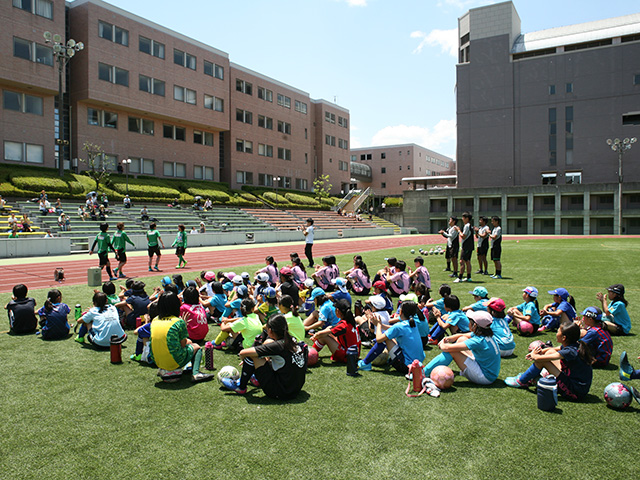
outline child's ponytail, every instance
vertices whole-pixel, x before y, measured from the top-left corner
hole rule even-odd
[[[594,360],[591,350],[587,344],[583,341],[579,339],[578,344],[579,345],[578,350],[579,357],[588,365],[592,364]]]
[[[418,312],[417,304],[412,301],[403,301],[401,305],[401,316],[409,321],[410,328],[415,328],[416,326],[414,317]]]

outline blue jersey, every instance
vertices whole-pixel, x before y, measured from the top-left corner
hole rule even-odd
[[[630,318],[624,303],[620,301],[612,302],[607,307],[612,317],[613,323],[620,326],[625,334],[629,333],[631,327],[631,323]]]
[[[408,320],[404,320],[392,326],[384,332],[388,339],[394,339],[403,352],[405,364],[409,365],[416,359],[423,363],[425,355],[422,344],[420,333],[417,326],[412,328]]]
[[[470,305],[471,310],[474,311],[488,311],[488,307],[484,306],[483,302],[487,301],[487,299],[482,299]]]
[[[504,318],[499,318],[493,317],[493,321],[491,325],[491,329],[494,333],[493,337],[498,345],[500,350],[505,351],[513,350],[516,346],[514,338],[512,333],[507,322]]]
[[[435,308],[443,314],[447,312],[446,311],[444,307],[444,298],[442,298],[436,301],[435,300],[433,307]]]
[[[534,302],[525,302],[515,307],[525,316],[530,316],[529,322],[535,325],[540,326],[540,316],[539,311]]]
[[[457,310],[449,312],[445,315],[449,318],[445,321],[452,326],[456,326],[460,332],[457,333],[468,333],[470,330],[469,324],[469,320],[465,313],[460,310]]]
[[[500,353],[498,345],[492,337],[479,336],[472,333],[472,337],[465,341],[465,344],[473,354],[486,379],[491,382],[495,381],[500,373],[501,361]]]
[[[324,324],[324,328],[329,327],[334,327],[339,322],[339,318],[337,316],[335,312],[335,306],[331,300],[327,300],[319,309],[319,318]]]

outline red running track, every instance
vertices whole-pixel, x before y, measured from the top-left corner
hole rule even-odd
[[[289,264],[289,253],[296,251],[304,258],[304,242],[294,245],[269,244],[252,246],[231,246],[227,249],[204,251],[187,250],[185,257],[188,261],[188,268],[178,270],[174,268],[178,261],[172,249],[164,249],[160,266],[166,276],[180,272],[186,279],[185,273],[190,273],[192,277],[204,270],[231,270],[238,266],[258,264],[263,264],[266,256],[272,255],[279,264]],[[53,279],[54,268],[63,267],[65,274],[64,285],[87,285],[87,268],[98,266],[98,258],[96,254],[93,258],[76,259],[72,256],[60,257],[59,261],[48,258],[46,262],[26,263],[24,259],[16,259],[14,263],[0,267],[0,293],[10,292],[16,283],[25,283],[30,289],[53,288],[59,286]],[[409,236],[390,236],[339,241],[317,241],[313,248],[314,259],[318,262],[320,258],[326,255],[356,254],[362,252],[409,246],[443,244],[443,238],[438,235],[413,235]],[[148,256],[129,256],[124,272],[131,276],[140,276],[161,275],[157,272],[152,273],[148,271]],[[117,265],[111,254],[112,268]],[[106,280],[106,272],[103,272],[103,280]]]

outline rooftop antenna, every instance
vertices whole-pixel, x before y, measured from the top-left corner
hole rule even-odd
[[[337,97],[338,96],[334,95],[334,103],[337,104]]]

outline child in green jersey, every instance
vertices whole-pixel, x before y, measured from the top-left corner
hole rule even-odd
[[[113,281],[117,279],[112,272],[108,255],[109,249],[115,251],[111,243],[111,238],[107,232],[109,225],[106,223],[100,223],[100,232],[96,237],[89,253],[90,255],[94,253],[94,249],[97,247],[97,251],[99,259],[99,265],[102,271],[105,267],[109,276],[109,280]]]
[[[117,274],[119,278],[126,278],[126,276],[123,272],[122,269],[127,262],[126,249],[126,244],[128,243],[133,246],[136,246],[130,239],[124,229],[124,223],[120,221],[117,225],[117,230],[113,236],[112,243],[115,253],[116,260],[119,262],[118,266],[114,270],[114,274]]]
[[[154,271],[153,270],[160,271],[159,266],[159,262],[161,257],[161,253],[159,243],[164,249],[165,247],[159,232],[156,229],[156,222],[149,224],[149,229],[146,235],[148,243],[148,249],[149,263],[148,265],[149,271]],[[154,254],[156,255],[156,260],[154,268],[152,269],[152,262]]]
[[[185,226],[182,224],[178,224],[178,232],[174,241],[172,244],[172,247],[176,246],[176,256],[178,257],[179,261],[178,265],[174,268],[178,269],[186,267],[187,262],[184,258],[185,251],[187,246],[187,236],[185,230]]]

